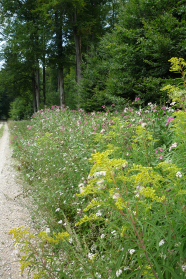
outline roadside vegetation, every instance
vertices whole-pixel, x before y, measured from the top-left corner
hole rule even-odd
[[[126,278],[153,278],[166,279],[185,278],[186,268],[186,207],[185,188],[186,162],[185,158],[186,140],[185,93],[184,89],[168,87],[162,89],[167,91],[173,102],[169,106],[165,105],[159,106],[150,102],[144,107],[139,97],[118,112],[114,108],[114,103],[110,112],[103,104],[100,108],[105,111],[86,113],[81,109],[77,111],[55,106],[41,110],[34,114],[30,121],[11,122],[11,132],[14,137],[11,141],[14,148],[14,155],[19,161],[18,167],[25,179],[24,194],[32,196],[35,209],[32,213],[38,234],[32,234],[32,228],[14,228],[9,232],[13,234],[15,242],[21,253],[21,272],[27,267],[34,273],[34,278]],[[173,58],[171,62],[171,71],[183,73],[181,67],[186,65],[183,59]]]
[[[2,137],[4,129],[4,124],[2,124],[2,126],[0,128],[0,139]]]

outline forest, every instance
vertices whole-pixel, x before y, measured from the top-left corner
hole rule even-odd
[[[164,104],[169,102],[166,91],[159,90],[168,84],[176,85],[180,84],[180,75],[170,72],[170,58],[175,57],[186,58],[186,5],[184,0],[71,0],[1,0],[0,5],[1,10],[0,19],[0,58],[3,63],[0,72],[0,118],[10,118],[15,120],[28,119],[34,113],[47,106],[55,105],[68,107],[73,110],[81,108],[87,112],[100,111],[106,106],[110,111],[119,110],[136,98],[143,104],[151,103]]]
[[[25,271],[35,279],[114,279],[118,278],[125,279],[185,279],[186,269],[186,159],[186,27],[186,0],[0,0],[1,13],[0,18],[1,57],[0,82],[0,118],[25,121],[7,121],[10,132],[10,143],[13,148],[12,156],[15,161],[14,167],[24,180],[22,191],[16,198],[31,198],[31,204],[27,203],[33,221],[30,227],[11,228],[9,232],[12,236],[15,248],[19,250],[18,254],[21,274]]]

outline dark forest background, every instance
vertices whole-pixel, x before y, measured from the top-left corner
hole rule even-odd
[[[0,28],[2,44],[1,49],[1,58],[4,62],[0,72],[0,118],[24,119],[28,118],[35,112],[47,106],[55,105],[60,106],[66,105],[71,109],[83,108],[87,111],[102,110],[102,105],[110,109],[120,109],[137,97],[145,104],[149,102],[161,104],[169,101],[165,91],[159,90],[167,84],[179,84],[180,76],[169,71],[170,65],[168,61],[171,57],[181,57],[186,59],[186,6],[184,0],[72,0],[0,0]]]

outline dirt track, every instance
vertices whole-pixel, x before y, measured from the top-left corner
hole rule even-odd
[[[25,274],[23,275],[20,274],[20,267],[18,255],[18,251],[14,248],[13,244],[12,235],[9,234],[9,230],[12,228],[22,226],[30,227],[30,217],[25,205],[24,204],[25,201],[19,193],[21,193],[21,189],[20,182],[18,184],[18,173],[15,171],[14,166],[15,162],[12,158],[12,151],[9,142],[9,135],[8,126],[5,122],[4,132],[2,137],[0,140],[0,278],[5,279],[16,279],[21,278],[26,279],[27,277]],[[20,198],[15,198],[18,194]]]

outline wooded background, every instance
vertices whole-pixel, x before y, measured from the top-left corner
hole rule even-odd
[[[120,109],[130,101],[137,97],[145,104],[149,102],[154,102],[162,104],[168,101],[165,91],[159,90],[167,84],[180,84],[180,76],[169,71],[170,65],[168,61],[171,57],[181,57],[186,59],[186,5],[184,0],[68,0],[0,0],[0,19],[1,41],[5,41],[1,46],[1,59],[5,60],[0,72],[0,118],[26,119],[39,109],[53,105],[68,106],[72,109],[82,108],[87,111],[102,110],[104,105],[109,109]]]

